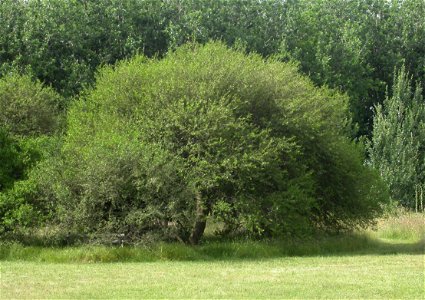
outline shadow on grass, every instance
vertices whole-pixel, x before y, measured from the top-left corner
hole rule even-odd
[[[53,247],[39,247],[23,246],[19,244],[0,244],[0,261],[27,261],[61,263],[123,262],[185,261],[226,261],[249,260],[259,260],[300,256],[306,257],[311,256],[335,256],[409,254],[424,254],[425,240],[414,243],[398,243],[376,239],[364,234],[351,235],[323,236],[300,240],[246,241],[223,241],[205,240],[203,244],[195,246],[173,243],[161,243],[149,246],[127,247],[86,246],[57,248]]]

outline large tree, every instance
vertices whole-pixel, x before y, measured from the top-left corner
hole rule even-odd
[[[212,43],[205,46],[189,45],[180,48],[160,61],[140,57],[101,70],[96,87],[73,105],[69,113],[68,130],[60,157],[50,163],[57,166],[55,175],[49,181],[57,204],[59,221],[70,229],[88,233],[111,232],[124,232],[138,239],[141,234],[154,233],[196,244],[203,235],[207,215],[225,222],[227,231],[243,231],[258,235],[278,236],[284,234],[297,234],[317,228],[328,229],[345,229],[368,224],[380,212],[380,203],[385,202],[385,195],[381,191],[379,181],[373,172],[363,165],[363,156],[346,136],[349,125],[346,97],[325,88],[318,89],[306,78],[298,74],[294,66],[273,60],[265,61],[258,55],[247,55],[227,48],[223,44]]]

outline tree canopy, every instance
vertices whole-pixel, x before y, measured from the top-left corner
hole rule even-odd
[[[105,64],[111,64],[139,53],[149,57],[165,55],[167,51],[188,42],[206,43],[211,40],[220,40],[229,46],[242,45],[247,52],[256,52],[264,57],[277,56],[284,60],[293,60],[298,62],[302,72],[307,75],[318,85],[326,85],[348,94],[352,118],[359,128],[358,135],[370,135],[372,126],[373,106],[382,102],[385,97],[386,86],[391,86],[393,70],[404,64],[408,72],[424,86],[425,75],[425,4],[423,0],[390,1],[380,0],[319,0],[265,0],[221,0],[217,1],[201,0],[113,0],[101,1],[3,0],[0,4],[0,77],[5,75],[11,69],[17,69],[22,72],[28,72],[66,97],[76,95],[87,86],[94,83],[96,69]]]

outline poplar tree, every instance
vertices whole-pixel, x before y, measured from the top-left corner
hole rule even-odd
[[[377,104],[374,120],[372,141],[369,150],[370,158],[370,162],[380,173],[384,180],[388,185],[393,199],[399,201],[401,205],[409,208],[413,208],[417,205],[415,199],[418,187],[424,187],[425,177],[425,103],[422,94],[422,88],[420,84],[416,84],[416,89],[412,84],[403,66],[399,72],[395,73],[391,97],[387,96],[382,106]]]

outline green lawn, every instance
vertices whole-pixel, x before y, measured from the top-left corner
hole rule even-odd
[[[58,248],[29,246],[13,243],[0,244],[0,258],[1,270],[0,299],[17,298],[235,298],[372,298],[425,299],[425,223],[423,214],[405,214],[397,217],[391,217],[379,222],[377,231],[367,231],[352,235],[322,236],[300,240],[262,241],[220,241],[210,240],[196,247],[179,244],[157,244],[146,247],[123,247],[81,246]]]
[[[179,262],[165,261],[137,263],[108,263],[86,264],[79,263],[71,264],[7,261],[1,262],[1,298],[178,298],[401,298],[405,299],[424,298],[424,254],[400,254],[398,255],[367,255],[312,257],[286,257],[263,260],[245,260]]]

